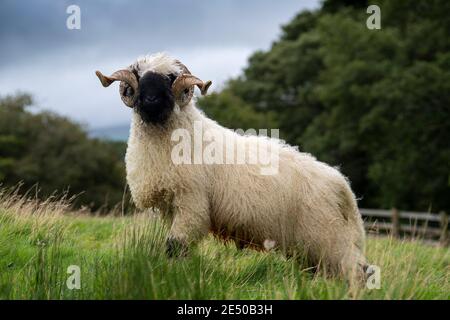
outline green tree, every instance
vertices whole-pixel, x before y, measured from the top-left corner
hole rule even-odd
[[[283,27],[281,36],[268,51],[253,53],[241,77],[229,81],[222,95],[239,97],[251,112],[259,115],[269,113],[273,115],[284,139],[315,155],[321,160],[337,166],[350,178],[353,188],[361,199],[361,206],[386,207],[396,206],[400,208],[418,210],[448,210],[450,206],[449,188],[450,174],[450,60],[450,39],[447,34],[450,29],[450,1],[438,0],[417,3],[409,0],[395,1],[378,1],[382,15],[382,30],[367,30],[367,2],[329,0],[324,2],[321,10],[300,12],[293,20]],[[218,122],[222,122],[222,114],[216,114]],[[227,102],[218,95],[214,98]]]
[[[89,138],[83,129],[69,120],[49,112],[29,113],[28,108],[32,103],[31,97],[27,95],[19,95],[0,99],[0,180],[3,186],[14,186],[21,182],[23,191],[36,186],[40,191],[40,196],[44,198],[55,193],[66,192],[70,195],[78,195],[74,204],[78,206],[85,205],[95,210],[103,206],[110,207],[121,201],[125,183],[125,177],[123,159],[125,147],[124,143],[111,143]]]
[[[258,129],[259,128],[276,127],[277,123],[274,114],[267,112],[256,112],[251,106],[247,104],[240,98],[229,91],[225,90],[219,94],[213,93],[200,100],[198,104],[200,108],[202,108],[207,115],[213,119],[220,119],[221,124],[231,129],[241,129],[246,130],[250,128]]]

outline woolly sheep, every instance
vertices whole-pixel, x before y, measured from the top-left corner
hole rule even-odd
[[[107,77],[97,71],[97,75],[105,87],[116,81],[120,81],[120,92],[123,103],[133,108],[131,126],[126,157],[127,180],[134,201],[138,208],[156,208],[161,212],[170,227],[167,249],[169,254],[182,253],[190,245],[200,240],[210,232],[217,236],[235,241],[238,248],[251,247],[261,249],[274,246],[289,256],[301,253],[311,266],[319,266],[334,274],[340,274],[350,279],[361,276],[367,267],[364,252],[365,233],[354,195],[346,178],[336,169],[318,161],[309,154],[300,152],[276,139],[238,134],[210,119],[196,107],[192,97],[194,86],[198,86],[204,95],[212,82],[204,82],[192,75],[182,63],[166,54],[160,53],[140,58],[126,69],[118,71]],[[173,154],[176,143],[172,134],[178,129],[183,129],[192,134],[197,124],[202,125],[203,131],[210,130],[221,133],[238,148],[241,147],[248,152],[246,159],[255,152],[254,145],[266,147],[278,160],[278,172],[274,174],[262,174],[262,164],[248,162],[237,164],[174,163]],[[200,146],[206,148],[209,143],[202,141]]]

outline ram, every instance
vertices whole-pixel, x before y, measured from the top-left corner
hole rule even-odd
[[[185,253],[189,245],[198,241],[210,232],[219,237],[235,241],[239,248],[250,247],[260,249],[274,247],[289,256],[300,254],[311,265],[351,279],[362,276],[366,266],[364,251],[365,233],[355,198],[347,180],[338,170],[319,161],[309,154],[302,153],[276,139],[239,134],[216,123],[197,108],[192,98],[195,85],[205,94],[212,82],[204,82],[190,73],[182,63],[166,54],[159,53],[140,58],[126,69],[117,71],[108,77],[97,71],[97,75],[105,88],[115,81],[120,81],[120,94],[124,104],[133,109],[130,135],[125,159],[126,163],[127,179],[133,199],[139,209],[154,208],[161,212],[170,227],[167,250],[170,255]],[[199,125],[205,130],[221,134],[233,143],[233,150],[245,150],[247,160],[262,146],[269,152],[269,157],[277,159],[277,170],[271,174],[263,173],[266,166],[258,162],[230,163],[205,163],[194,161],[187,163],[174,161],[174,133],[182,130],[195,137],[195,128]],[[188,159],[193,155],[186,150]],[[206,147],[206,141],[202,140],[202,147]]]

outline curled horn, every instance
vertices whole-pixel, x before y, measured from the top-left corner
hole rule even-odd
[[[128,106],[132,108],[138,92],[138,81],[135,75],[130,71],[125,69],[123,70],[119,70],[115,72],[109,77],[104,75],[99,71],[95,72],[100,81],[104,87],[108,87],[115,81],[121,81],[119,90],[121,95],[122,101]],[[127,92],[127,86],[133,89],[131,93]]]
[[[174,95],[176,101],[179,106],[182,107],[188,104],[192,98],[194,90],[194,86],[197,86],[200,90],[202,95],[205,95],[212,83],[211,81],[204,82],[198,78],[192,75],[185,65],[178,61],[177,62],[182,70],[181,74],[176,78],[172,85],[172,91]]]
[[[186,89],[190,89],[194,86],[196,85],[201,90],[201,94],[204,95],[206,94],[208,89],[212,83],[211,81],[204,82],[196,77],[192,75],[188,74],[182,74],[177,77],[172,86],[172,90],[174,94],[175,97],[179,97]]]

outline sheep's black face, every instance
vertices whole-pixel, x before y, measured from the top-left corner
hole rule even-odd
[[[174,107],[174,99],[171,87],[175,77],[167,76],[152,72],[146,72],[143,77],[139,79],[139,90],[135,105],[135,109],[141,117],[145,123],[159,124],[162,125],[169,119]]]

